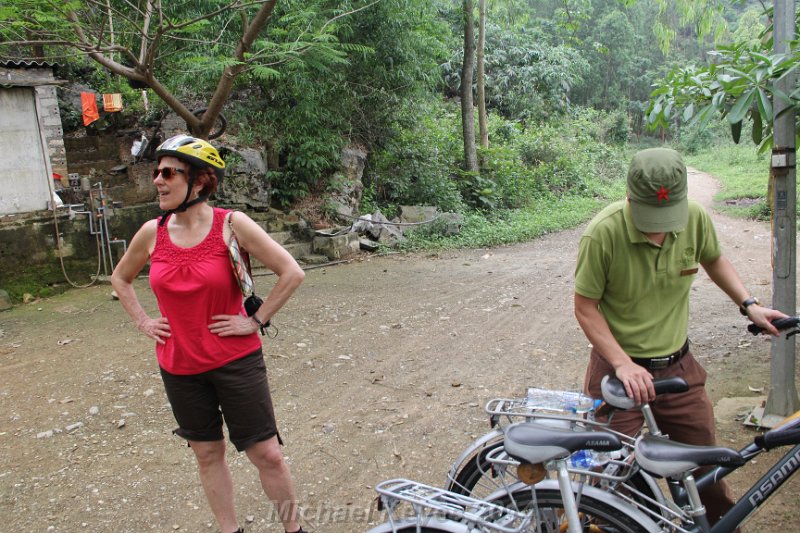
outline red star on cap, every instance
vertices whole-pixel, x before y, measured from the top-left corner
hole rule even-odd
[[[657,192],[658,201],[669,201],[669,194],[670,190],[665,188],[662,184],[662,186]]]

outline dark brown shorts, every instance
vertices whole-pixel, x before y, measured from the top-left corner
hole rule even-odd
[[[266,371],[262,350],[258,350],[217,369],[194,375],[173,375],[161,368],[161,373],[167,395],[175,418],[179,426],[173,433],[189,441],[215,441],[224,439],[222,427],[224,421],[228,429],[230,439],[238,451],[243,451],[253,444],[277,436],[280,441],[268,386]]]

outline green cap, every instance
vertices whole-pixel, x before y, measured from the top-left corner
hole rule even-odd
[[[657,233],[679,231],[686,227],[688,220],[687,171],[680,155],[675,150],[663,148],[653,148],[640,151],[634,155],[630,165],[627,181],[628,194],[633,221],[637,229],[646,233]]]

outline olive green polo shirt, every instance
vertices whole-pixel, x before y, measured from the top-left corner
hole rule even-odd
[[[599,300],[599,309],[607,321],[613,335],[627,354],[633,357],[658,357],[680,350],[687,337],[690,287],[701,264],[712,262],[722,254],[711,218],[698,203],[689,200],[689,217],[687,226],[683,231],[667,233],[661,246],[654,245],[634,226],[627,199],[612,204],[599,213],[588,226],[580,241],[575,276],[575,293],[587,298]]]

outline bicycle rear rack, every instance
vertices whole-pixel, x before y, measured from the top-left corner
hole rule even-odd
[[[565,427],[588,424],[598,426],[604,425],[594,421],[588,413],[577,414],[573,412],[564,410],[550,410],[532,407],[523,399],[494,398],[488,401],[484,408],[490,419],[492,428],[501,424],[502,420],[512,423],[524,420],[528,421],[537,420],[548,420],[557,425],[560,420]]]
[[[381,482],[375,488],[380,495],[382,504],[389,516],[389,521],[393,524],[399,519],[415,518],[420,523],[438,519],[456,521],[480,527],[487,531],[494,531],[506,533],[519,533],[525,530],[531,519],[531,515],[491,503],[405,479],[394,479]],[[400,502],[410,503],[413,511],[413,516],[396,516],[396,509]]]

